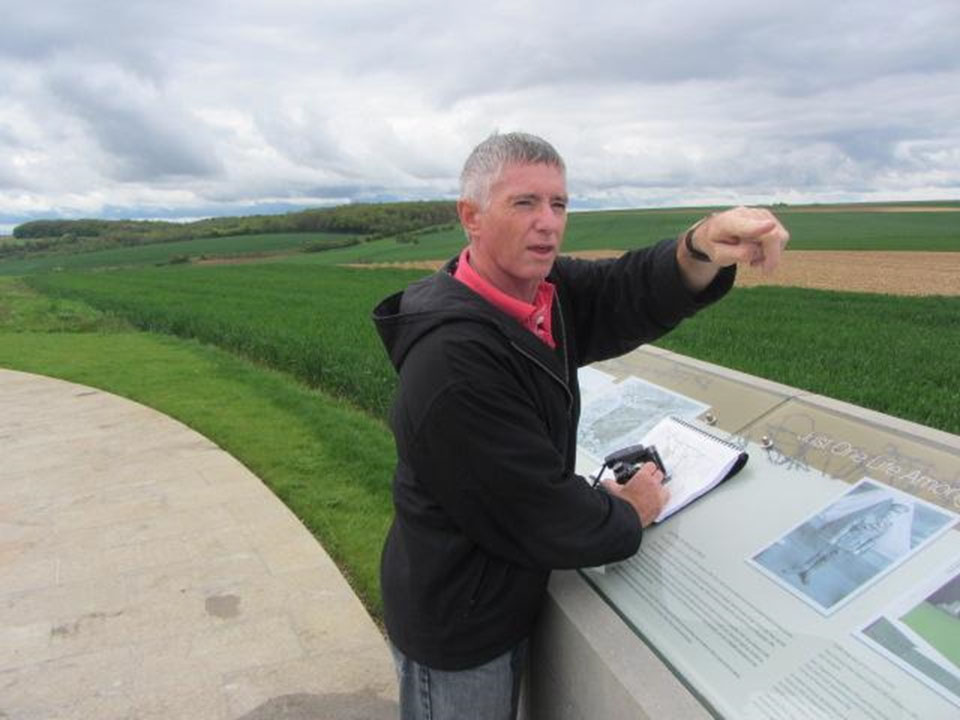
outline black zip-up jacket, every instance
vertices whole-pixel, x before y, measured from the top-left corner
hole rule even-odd
[[[667,332],[681,320],[729,291],[735,271],[725,269],[705,291],[695,296],[683,286],[675,258],[676,241],[669,240],[606,262],[558,258],[548,279],[557,286],[551,327],[558,347],[554,351],[516,321],[451,276],[456,261],[378,304],[373,319],[400,378],[391,419],[398,454],[394,483],[395,517],[382,553],[381,578],[386,626],[392,642],[409,657],[434,669],[455,670],[478,666],[505,652],[529,634],[541,606],[550,570],[600,565],[632,556],[639,547],[642,527],[632,506],[594,488],[574,472],[580,397],[576,371],[579,366],[622,354]]]

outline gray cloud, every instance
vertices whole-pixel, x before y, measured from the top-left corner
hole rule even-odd
[[[63,110],[83,122],[89,137],[107,156],[106,175],[111,179],[126,182],[147,182],[189,176],[202,178],[216,173],[219,168],[217,161],[202,139],[207,134],[205,128],[155,89],[136,82],[131,88],[127,75],[112,68],[87,67],[80,75],[72,71],[52,76],[49,85],[53,97],[60,101]]]
[[[763,3],[752,0],[612,0],[601,5],[574,0],[518,3],[496,0],[465,11],[440,0],[342,2],[175,0],[166,3],[50,0],[5,10],[0,62],[0,216],[23,217],[53,213],[95,214],[105,208],[129,208],[130,215],[235,208],[259,203],[452,196],[461,161],[472,146],[491,131],[521,128],[546,135],[568,158],[575,201],[588,206],[731,201],[866,199],[928,196],[960,198],[960,57],[955,49],[960,7],[954,0],[919,0],[906,9],[894,0]]]

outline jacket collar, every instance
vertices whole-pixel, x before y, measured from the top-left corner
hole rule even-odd
[[[566,353],[565,347],[560,354],[552,349],[513,318],[452,277],[458,258],[453,258],[440,270],[412,284],[406,290],[387,297],[373,311],[373,321],[394,366],[399,369],[409,349],[426,334],[447,323],[474,322],[495,328],[512,344],[554,374],[566,384],[567,369],[559,356]],[[553,304],[553,326],[558,348],[566,343],[563,330],[559,331],[560,296],[559,289]]]

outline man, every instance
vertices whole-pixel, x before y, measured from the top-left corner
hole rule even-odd
[[[577,367],[624,353],[667,332],[681,320],[725,294],[733,284],[736,262],[774,268],[789,236],[767,211],[741,208],[708,217],[684,235],[609,261],[591,262],[558,257],[567,220],[567,199],[564,162],[548,142],[527,134],[493,135],[474,149],[463,169],[458,213],[469,240],[466,249],[441,270],[382,302],[374,311],[374,321],[400,377],[391,422],[398,454],[394,485],[395,518],[383,550],[381,576],[386,625],[399,671],[402,718],[498,720],[515,717],[522,660],[552,569],[594,566],[626,558],[638,551],[643,527],[658,515],[669,494],[653,464],[647,464],[624,486],[609,482],[597,491],[574,472],[579,399]]]

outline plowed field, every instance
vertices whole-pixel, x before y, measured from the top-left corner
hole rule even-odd
[[[776,271],[768,275],[759,270],[749,268],[738,270],[737,286],[771,285],[903,295],[960,295],[960,252],[923,252],[787,251]],[[575,254],[592,257],[616,257],[616,252]]]

